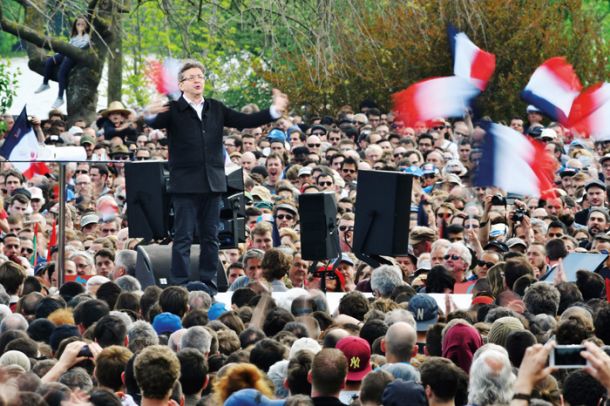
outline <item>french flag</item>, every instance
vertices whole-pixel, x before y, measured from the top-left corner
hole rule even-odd
[[[181,92],[179,88],[178,76],[181,65],[180,61],[172,58],[169,58],[162,62],[155,60],[149,61],[146,73],[149,79],[153,82],[158,93],[168,96],[175,100],[177,100],[180,96]]]
[[[583,135],[589,135],[597,140],[610,140],[610,83],[599,83],[585,89],[574,101],[571,108],[567,126],[576,130]]]
[[[493,123],[482,123],[481,125],[486,132],[482,147],[482,153],[475,176],[475,185],[483,187],[494,186],[509,192],[530,196],[550,197],[555,195],[553,181],[556,164],[545,150],[544,145],[523,135],[509,127]]]
[[[553,121],[558,121],[564,125],[568,125],[568,119],[573,103],[578,96],[582,89],[581,83],[572,66],[562,57],[554,57],[546,61],[535,70],[528,83],[521,94],[522,98],[530,104],[534,105],[550,117]]]
[[[442,117],[463,117],[473,100],[480,92],[479,88],[469,80],[458,76],[434,78],[415,83],[404,90],[393,95],[395,115],[398,121],[403,121],[406,126],[413,126],[420,121],[426,121]]]
[[[14,126],[5,138],[5,142],[0,149],[0,155],[10,161],[32,161],[38,159],[40,151],[40,146],[36,135],[28,120],[25,105],[19,117],[15,121]],[[11,164],[24,175],[28,180],[36,174],[46,175],[50,172],[46,164],[34,162],[15,162]]]
[[[486,88],[488,82],[495,70],[496,64],[496,60],[495,55],[482,50],[473,43],[465,33],[457,31],[454,26],[448,26],[448,35],[452,54],[454,62],[454,75],[470,80],[474,84],[482,91]]]

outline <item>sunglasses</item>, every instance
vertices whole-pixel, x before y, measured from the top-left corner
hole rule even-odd
[[[396,158],[397,157],[403,157],[406,155],[403,153],[396,153],[392,155]]]
[[[294,216],[286,214],[280,214],[276,216],[277,219],[282,220],[286,219],[287,220],[293,220],[294,218]]]
[[[22,248],[21,250],[21,254],[22,253],[32,254],[34,251],[33,249],[27,248]]]
[[[308,147],[313,148],[317,148],[321,146],[321,144],[319,143],[315,143],[317,144],[307,144]]]
[[[451,217],[453,215],[450,213],[437,213],[437,217],[441,218],[445,218],[446,219]]]
[[[145,157],[136,157],[137,162],[138,161],[148,160],[151,158]]]
[[[76,169],[75,174],[87,174],[90,173],[86,170],[77,170]]]
[[[333,184],[332,182],[328,181],[321,181],[323,182],[319,182],[318,185],[323,187],[326,186],[332,186]]]
[[[356,173],[356,170],[352,169],[342,169],[342,172],[347,173]]]
[[[478,264],[479,266],[483,267],[490,268],[495,265],[495,264],[491,262],[488,262],[480,260],[479,259]]]
[[[341,225],[340,227],[339,225],[339,229],[341,232],[352,231],[354,230],[354,227],[352,226]]]
[[[455,255],[446,255],[443,257],[445,260],[449,260],[450,259],[454,261],[461,259],[461,257],[460,256],[453,254]]]

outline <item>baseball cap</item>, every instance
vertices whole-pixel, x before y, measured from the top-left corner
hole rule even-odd
[[[352,258],[346,253],[341,253],[341,257],[339,261],[339,263],[343,262],[353,266],[355,264]]]
[[[425,163],[421,168],[422,172],[423,175],[434,174],[434,175],[438,174],[438,170],[437,169],[433,164],[429,163]]]
[[[214,320],[218,319],[219,316],[228,311],[225,307],[225,304],[220,302],[216,302],[214,303],[213,303],[208,311],[208,319],[210,320]]]
[[[435,232],[431,228],[427,227],[419,226],[414,227],[409,236],[409,241],[411,245],[415,245],[421,242],[425,241],[429,241],[431,242],[435,240],[436,236]]]
[[[39,200],[43,200],[43,193],[41,189],[35,186],[33,187],[28,188],[28,192],[29,191],[31,196],[31,200],[37,199]]]
[[[503,242],[497,241],[490,241],[489,243],[485,245],[484,250],[490,249],[494,249],[498,251],[498,252],[505,253],[509,251],[509,249],[507,245]]]
[[[417,331],[426,331],[434,324],[438,322],[439,314],[438,304],[436,302],[432,297],[426,294],[419,293],[412,297],[408,304],[408,308],[407,310],[411,312],[415,318]]]
[[[276,206],[276,212],[281,209],[282,210],[288,211],[292,213],[296,216],[298,215],[298,211],[293,205],[285,203],[283,203]]]
[[[557,139],[557,135],[556,131],[550,128],[546,128],[542,130],[540,137],[542,139],[548,139],[553,140]]]
[[[88,224],[99,223],[99,216],[96,214],[87,214],[82,217],[80,222],[81,228],[82,228],[88,225]]]
[[[606,186],[604,182],[603,182],[598,179],[593,179],[595,180],[592,180],[585,185],[585,190],[588,191],[588,189],[594,186],[596,186],[604,190],[606,190]]]
[[[528,114],[531,113],[543,113],[538,108],[533,105],[528,105],[526,109],[526,111]]]
[[[396,379],[385,387],[382,396],[382,404],[385,406],[401,406],[405,404],[408,404],[412,406],[427,406],[428,402],[426,396],[425,391],[422,385],[412,381],[406,381],[402,379]]]
[[[268,133],[267,138],[270,141],[278,141],[285,142],[286,140],[286,134],[281,130],[277,128],[273,129]]]
[[[402,172],[418,177],[424,176],[422,171],[418,166],[414,165],[407,167],[402,169]]]
[[[511,248],[517,245],[521,245],[526,248],[527,248],[527,245],[524,240],[520,238],[515,237],[508,240],[507,239],[506,245],[510,248]]]
[[[298,172],[298,177],[306,175],[311,175],[312,173],[312,168],[308,166],[306,166],[301,168],[300,168]]]
[[[370,362],[371,352],[370,346],[368,342],[362,338],[354,336],[343,337],[336,345],[336,348],[342,351],[347,359],[348,366],[347,381],[361,381],[372,369]]]
[[[81,146],[88,144],[95,145],[95,140],[91,135],[85,134],[81,136],[80,143]]]
[[[263,395],[262,393],[255,389],[247,388],[249,389],[243,389],[233,393],[229,398],[225,401],[224,406],[275,406],[284,405],[286,402],[286,400],[272,400]]]
[[[77,126],[73,126],[68,130],[69,134],[73,135],[82,134],[83,132],[82,128],[81,128]]]
[[[182,328],[181,320],[177,315],[168,312],[164,312],[157,315],[154,319],[152,324],[157,334],[172,333]]]

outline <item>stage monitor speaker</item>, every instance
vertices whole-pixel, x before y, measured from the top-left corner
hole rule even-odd
[[[318,261],[337,258],[340,253],[337,223],[337,205],[333,193],[312,193],[310,194],[303,194],[299,196],[299,210],[302,259]]]
[[[358,254],[395,256],[408,254],[408,244],[412,183],[412,176],[399,172],[362,170],[358,172],[353,247],[353,251]]]
[[[144,290],[147,286],[156,285],[162,288],[169,286],[171,263],[171,246],[165,245],[152,244],[150,245],[141,245],[137,247],[136,276]],[[198,281],[198,269],[200,249],[198,245],[192,245],[191,250],[190,259],[189,280]],[[219,292],[225,292],[228,288],[228,284],[225,272],[222,268],[222,264],[219,263],[219,267],[217,275],[217,287]]]
[[[129,238],[143,238],[147,240],[157,240],[165,238],[169,235],[169,197],[166,191],[166,181],[168,176],[165,167],[166,161],[142,161],[126,164],[125,168],[127,199],[127,214],[129,225]]]

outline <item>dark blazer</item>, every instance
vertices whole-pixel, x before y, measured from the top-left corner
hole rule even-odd
[[[217,100],[206,98],[201,121],[196,112],[182,96],[176,101],[170,102],[169,111],[162,113],[146,121],[150,126],[158,129],[163,128],[167,129],[168,137],[168,147],[170,174],[170,193],[193,193],[226,192],[226,184],[224,166],[223,127],[228,127],[240,129],[257,127],[273,120],[268,109],[257,113],[249,114],[240,113],[229,108]]]

